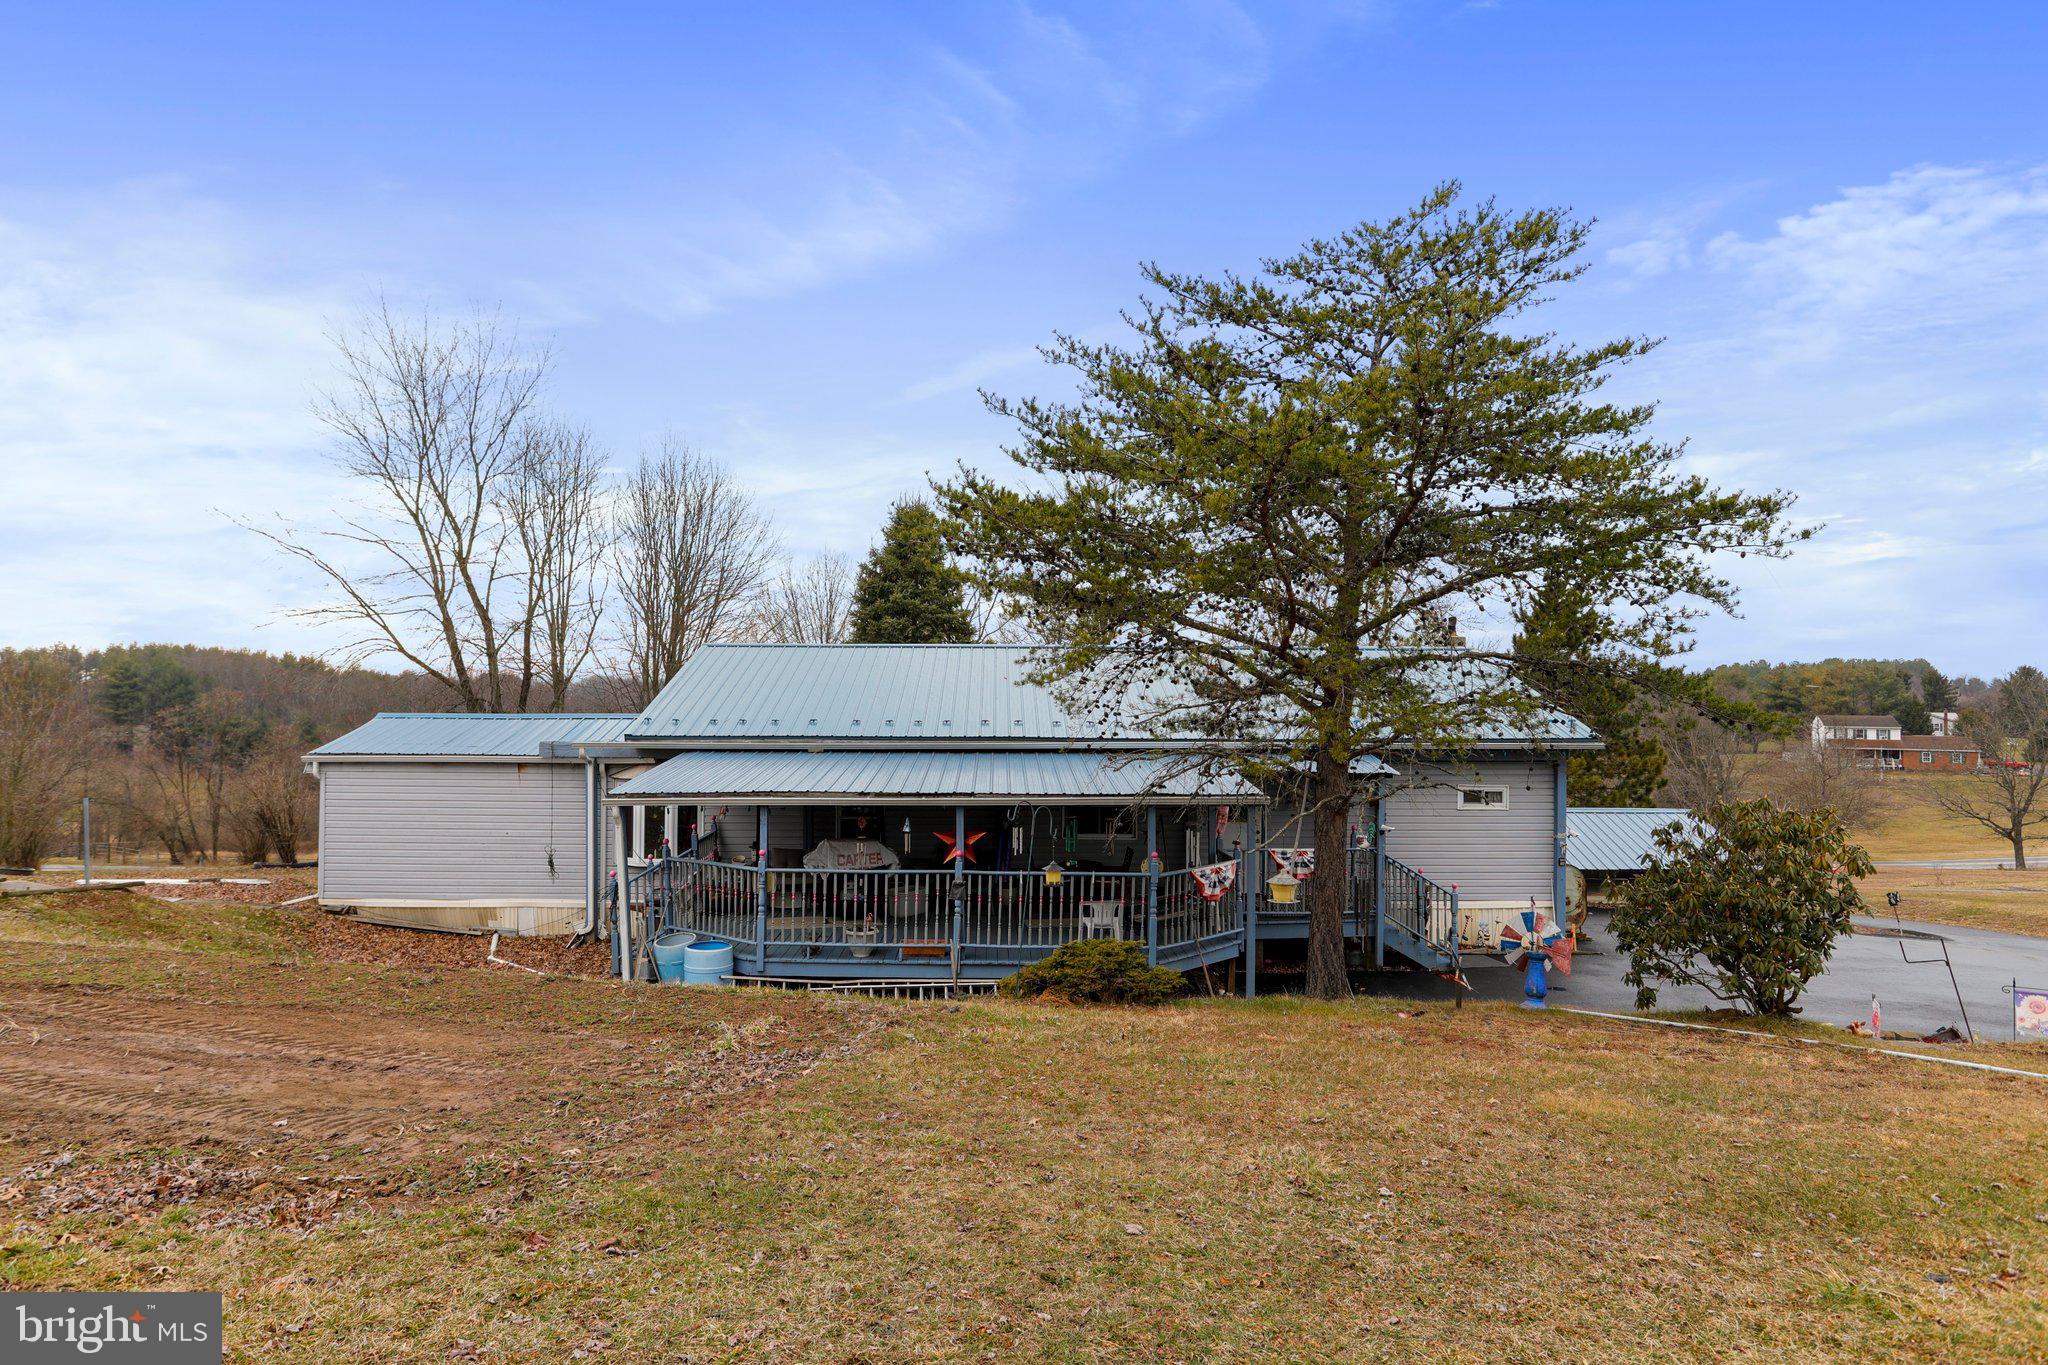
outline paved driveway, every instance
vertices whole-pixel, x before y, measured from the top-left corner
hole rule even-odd
[[[1960,1026],[1955,988],[1940,961],[1941,944],[1860,934],[1839,941],[1827,969],[1810,983],[1801,1001],[1805,1018],[1842,1025],[1868,1015],[1871,994],[1878,995],[1886,1028],[1926,1033],[1946,1024]],[[2048,986],[2048,938],[1907,922],[1906,927],[1943,936],[1972,1026],[1987,1040],[2002,1041],[2010,1037],[2010,998],[2004,990],[2016,977],[2022,985]],[[1622,981],[1627,961],[1616,952],[1604,912],[1589,916],[1586,939],[1570,977],[1551,976],[1552,1003],[1609,1011],[1632,1012],[1635,991]],[[1492,959],[1468,960],[1466,974],[1479,999],[1520,1000],[1522,975]],[[1447,998],[1449,987],[1438,979],[1392,974],[1373,978],[1369,989],[1395,995]],[[1659,1009],[1713,1008],[1718,1002],[1697,989],[1661,988]],[[1859,924],[1890,928],[1893,920],[1859,920]]]

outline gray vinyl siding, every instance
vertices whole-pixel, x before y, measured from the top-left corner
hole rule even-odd
[[[1434,882],[1457,885],[1463,902],[1536,900],[1547,908],[1553,899],[1555,855],[1555,768],[1549,759],[1530,761],[1482,761],[1439,767],[1424,764],[1404,765],[1404,776],[1396,780],[1386,799],[1387,847],[1389,855],[1424,872]],[[1457,788],[1468,784],[1507,787],[1509,802],[1507,810],[1462,810],[1457,807]]]
[[[585,890],[585,770],[580,764],[533,762],[324,762],[320,766],[323,827],[320,876],[322,900],[337,904],[364,901],[485,902],[496,903],[581,902]]]

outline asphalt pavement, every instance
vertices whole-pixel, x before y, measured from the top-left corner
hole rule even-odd
[[[2007,990],[2013,983],[2048,988],[2048,939],[1907,921],[1904,928],[1938,936],[1943,942],[1859,933],[1839,940],[1825,970],[1810,982],[1800,1002],[1804,1018],[1841,1025],[1868,1018],[1872,994],[1878,998],[1885,1028],[1927,1034],[1944,1025],[1961,1027],[1964,1008],[1975,1032],[1989,1042],[2011,1038],[2011,998]],[[1551,1003],[1605,1011],[1634,1012],[1635,990],[1623,980],[1628,964],[1615,947],[1604,912],[1591,914],[1571,975],[1550,974]],[[1518,1000],[1523,997],[1523,975],[1496,959],[1467,957],[1464,971],[1477,999]],[[1439,978],[1413,973],[1388,973],[1370,978],[1366,988],[1375,993],[1420,998],[1448,999],[1452,988]],[[1660,1010],[1717,1008],[1722,1004],[1702,989],[1660,986],[1657,1005]],[[1882,932],[1898,924],[1888,919],[1858,919],[1858,926]],[[1944,942],[1955,982],[1942,961]]]

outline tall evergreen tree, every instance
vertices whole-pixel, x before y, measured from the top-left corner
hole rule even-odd
[[[1957,696],[1954,683],[1936,668],[1929,666],[1921,675],[1921,700],[1930,712],[1957,710]]]
[[[974,624],[965,599],[965,575],[948,561],[938,519],[926,502],[908,497],[894,504],[880,543],[860,565],[854,590],[851,637],[855,643],[967,643],[975,639]]]
[[[109,719],[120,725],[144,725],[153,721],[162,713],[194,702],[201,690],[199,680],[179,661],[176,650],[166,645],[143,645],[112,648],[100,660],[97,675],[101,705]]]
[[[1137,707],[1130,720],[1181,740],[1178,761],[1206,760],[1262,780],[1303,777],[1318,848],[1345,847],[1358,758],[1459,751],[1482,725],[1529,723],[1539,709],[1529,660],[1501,648],[1460,645],[1441,628],[1447,616],[1515,616],[1554,573],[1578,576],[1594,588],[1594,636],[1570,663],[1575,670],[1664,685],[1696,614],[1735,606],[1736,592],[1714,561],[1723,550],[1773,557],[1803,535],[1783,523],[1789,495],[1725,492],[1678,467],[1678,449],[1649,435],[1650,407],[1608,402],[1602,384],[1652,343],[1632,338],[1586,347],[1560,341],[1529,314],[1579,273],[1589,227],[1552,210],[1511,215],[1489,201],[1460,210],[1456,185],[1442,186],[1415,209],[1265,263],[1259,279],[1144,272],[1157,294],[1129,313],[1136,336],[1125,345],[1063,337],[1047,351],[1074,372],[1076,401],[990,400],[1021,429],[1011,453],[1029,478],[1019,489],[967,470],[938,491],[950,541],[1044,646],[1044,671],[1075,704]],[[1347,994],[1342,877],[1308,880],[1307,994],[1325,999]]]
[[[2022,665],[1997,684],[1996,717],[2010,736],[2029,737],[2048,734],[2048,675],[2030,665]]]
[[[1647,696],[1637,683],[1625,674],[1578,667],[1583,655],[1605,638],[1599,612],[1589,588],[1563,574],[1548,577],[1527,606],[1514,645],[1515,653],[1529,661],[1529,679],[1555,706],[1591,726],[1605,743],[1603,750],[1571,756],[1566,763],[1568,799],[1579,805],[1626,807],[1650,805],[1663,779],[1667,755],[1648,727]]]

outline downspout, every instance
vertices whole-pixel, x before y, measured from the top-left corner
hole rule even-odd
[[[585,941],[597,931],[603,874],[602,784],[596,761],[588,757],[586,752],[584,759],[586,782],[584,900],[583,914],[574,937],[575,941]]]

